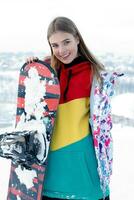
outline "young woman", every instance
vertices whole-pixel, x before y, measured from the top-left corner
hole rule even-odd
[[[49,26],[47,36],[51,51],[51,55],[50,60],[46,59],[56,71],[59,78],[61,94],[55,125],[51,140],[50,150],[48,156],[48,163],[45,176],[43,195],[42,200],[57,199],[79,199],[96,200],[103,199],[108,200],[110,193],[109,187],[111,172],[112,174],[112,139],[110,131],[112,126],[110,104],[110,97],[113,92],[114,79],[118,76],[116,73],[110,74],[105,71],[104,67],[92,54],[88,49],[79,31],[74,23],[70,19],[63,17],[58,17],[53,20]],[[30,58],[28,61],[34,60],[36,58]]]

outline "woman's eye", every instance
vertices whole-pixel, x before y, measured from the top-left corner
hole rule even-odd
[[[71,42],[69,41],[65,41],[64,44],[65,45],[69,44]]]
[[[56,44],[52,44],[51,47],[53,48],[57,48],[59,46]]]

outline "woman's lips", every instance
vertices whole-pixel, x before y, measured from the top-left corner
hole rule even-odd
[[[59,56],[63,59],[66,59],[71,55],[69,54],[63,56]]]

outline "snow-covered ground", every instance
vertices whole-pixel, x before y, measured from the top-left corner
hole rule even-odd
[[[134,126],[129,126],[123,125],[123,120],[121,124],[114,124],[112,131],[113,138],[114,142],[114,155],[113,170],[113,174],[111,180],[111,200],[132,200],[133,198],[134,182],[134,158],[133,154],[134,132]],[[129,118],[134,119],[134,109],[133,105],[134,99],[134,94],[130,93],[125,93],[127,94],[122,94],[114,97],[112,100],[112,110],[113,114],[120,116],[123,116]],[[0,184],[0,200],[6,200],[6,197],[8,185],[8,181],[10,170],[10,161],[5,159],[0,158],[0,169],[1,173]]]
[[[133,198],[134,182],[134,158],[133,154],[134,132],[134,127],[125,127],[121,125],[114,125],[112,133],[113,133],[114,147],[114,156],[113,169],[113,173],[111,181],[111,200],[132,200],[134,197]]]
[[[7,195],[8,185],[10,170],[10,161],[6,159],[2,158],[0,158],[0,169],[1,173],[0,184],[0,200],[7,200],[6,197]]]

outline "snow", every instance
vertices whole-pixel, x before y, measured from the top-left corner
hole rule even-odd
[[[134,127],[124,127],[120,125],[114,125],[112,133],[113,131],[114,149],[114,154],[113,169],[113,173],[111,181],[111,200],[131,200],[133,199],[134,181],[134,160],[133,151],[134,131]]]
[[[10,162],[11,164],[10,160],[4,159],[5,158],[0,158],[0,170],[1,174],[0,183],[0,200],[6,200],[6,197],[8,188],[8,184],[10,172]]]
[[[35,170],[31,170],[23,169],[23,170],[22,172],[21,167],[19,167],[14,171],[16,171],[16,175],[17,174],[19,179],[21,183],[25,183],[25,184],[27,188],[30,188],[34,186],[33,183],[33,177],[37,177],[36,171]]]
[[[119,116],[123,116],[134,119],[134,105],[133,107],[134,101],[134,93],[123,93],[125,94],[121,94],[117,96],[115,96],[112,100],[112,113],[117,115]]]
[[[34,66],[29,70],[28,75],[28,76],[25,80],[26,93],[25,98],[25,110],[27,114],[27,121],[34,112],[36,119],[40,120],[44,111],[44,102],[42,103],[40,103],[40,99],[41,99],[45,96],[46,90],[46,80],[42,81],[40,81],[40,77],[38,73],[37,69],[34,68]]]

